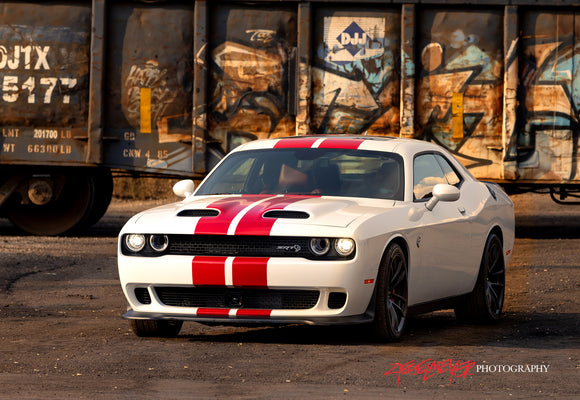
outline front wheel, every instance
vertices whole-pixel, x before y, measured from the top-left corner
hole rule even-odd
[[[388,248],[382,261],[379,269],[377,286],[375,315],[374,326],[377,336],[382,339],[391,340],[396,340],[400,338],[404,330],[407,318],[408,298],[408,287],[407,262],[405,254],[401,246],[396,243],[392,243]]]
[[[164,338],[176,337],[181,329],[183,321],[171,320],[145,320],[133,319],[130,320],[131,328],[135,335],[141,337],[166,337]]]
[[[462,321],[480,323],[486,323],[493,322],[499,319],[502,311],[505,293],[505,268],[503,256],[503,246],[501,240],[496,234],[492,233],[487,239],[480,267],[478,278],[473,292],[469,294],[465,300],[455,306],[455,313],[457,318]]]

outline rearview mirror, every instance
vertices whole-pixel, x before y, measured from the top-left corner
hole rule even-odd
[[[195,187],[194,182],[190,179],[186,179],[188,180],[182,180],[178,182],[173,186],[173,193],[179,197],[188,197],[193,194]]]
[[[447,184],[436,184],[433,189],[433,195],[431,199],[424,206],[430,211],[434,210],[433,209],[439,201],[449,202],[458,200],[460,196],[460,192],[458,188],[454,186]]]

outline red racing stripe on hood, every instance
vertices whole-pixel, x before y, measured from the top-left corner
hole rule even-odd
[[[281,210],[292,204],[302,200],[319,197],[320,196],[284,196],[270,199],[258,204],[249,210],[240,220],[235,230],[235,235],[252,235],[265,236],[269,235],[273,226],[277,219],[275,218],[264,218],[262,215],[266,212],[272,210]]]
[[[252,204],[265,199],[269,196],[242,196],[240,197],[234,197],[224,198],[210,204],[205,208],[212,209],[216,209],[220,211],[220,215],[213,217],[202,217],[198,222],[195,229],[195,234],[205,234],[226,235],[231,222],[241,211]]]
[[[202,285],[225,286],[226,282],[225,277],[225,264],[228,257],[202,256],[194,256],[192,263],[192,281],[193,285]]]

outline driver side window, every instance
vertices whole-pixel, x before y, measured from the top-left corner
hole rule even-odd
[[[424,154],[417,156],[414,160],[414,170],[413,185],[414,183],[413,191],[415,200],[421,200],[431,198],[434,185],[442,183],[448,183],[445,177],[445,174],[442,169],[434,154]]]

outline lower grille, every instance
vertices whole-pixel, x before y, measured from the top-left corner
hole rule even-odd
[[[332,292],[329,294],[328,307],[331,309],[337,309],[341,308],[345,305],[346,301],[346,293],[338,292]]]
[[[169,306],[184,307],[228,308],[261,309],[311,309],[317,304],[319,297],[319,291],[313,290],[286,290],[252,289],[210,288],[154,287],[155,292],[162,303]]]
[[[146,288],[135,288],[134,292],[137,299],[141,304],[151,304],[151,300],[148,289]]]

